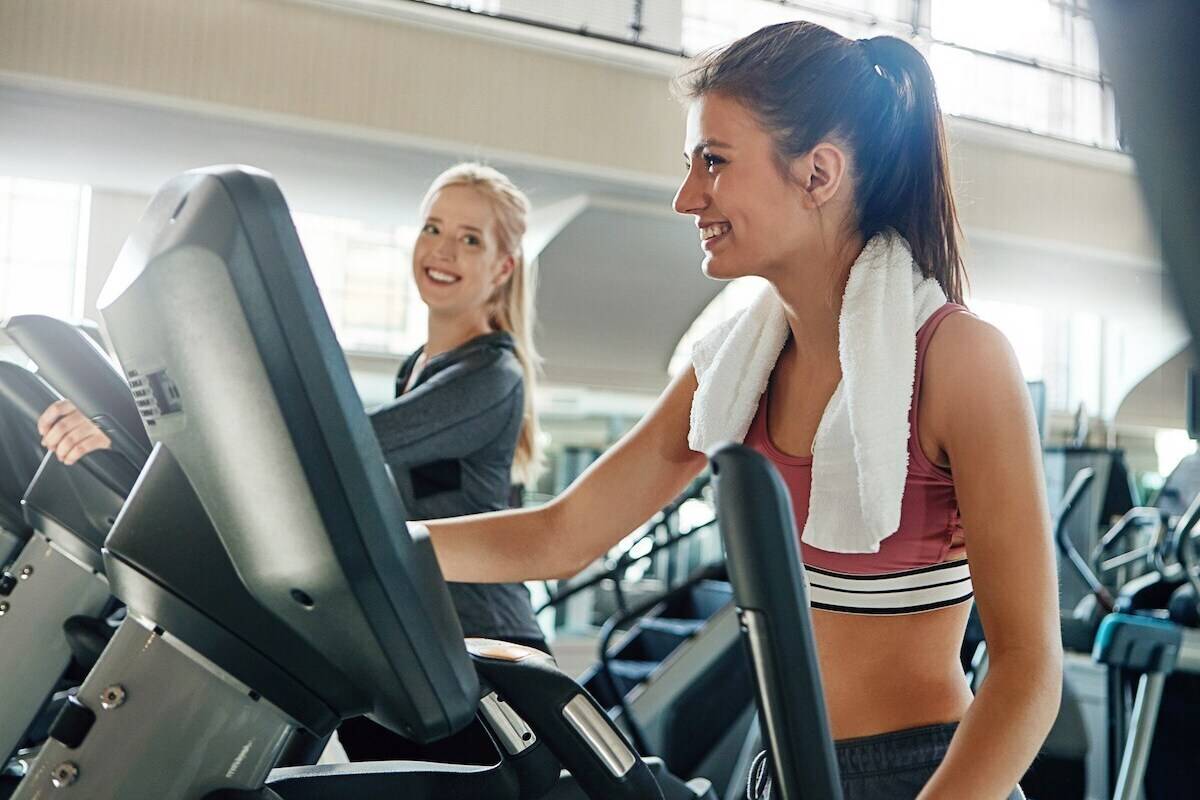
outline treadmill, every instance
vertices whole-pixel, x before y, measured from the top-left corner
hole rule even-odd
[[[425,529],[406,524],[404,511],[318,295],[282,196],[270,176],[248,168],[226,167],[190,172],[171,181],[157,194],[120,256],[99,301],[153,450],[104,545],[104,566],[114,592],[129,608],[125,619],[13,795],[20,800],[48,797],[205,800],[321,798],[474,798],[479,797],[710,798],[708,782],[682,783],[654,761],[639,759],[596,702],[538,651],[486,640],[464,640]],[[496,743],[497,763],[487,766],[391,762],[272,769],[297,730],[327,736],[343,718],[363,714],[420,743],[446,737],[479,715]]]

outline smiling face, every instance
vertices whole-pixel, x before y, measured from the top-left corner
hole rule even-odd
[[[420,295],[432,314],[451,316],[478,313],[486,314],[497,289],[511,277],[515,261],[501,249],[496,232],[496,221],[492,207],[482,194],[469,186],[451,185],[438,190],[431,200],[413,249],[413,274]]]
[[[719,94],[706,94],[694,100],[689,109],[684,153],[687,174],[672,204],[677,212],[695,217],[704,254],[703,270],[711,278],[726,280],[755,274],[771,279],[821,246],[819,208],[821,201],[819,165],[815,165],[813,153],[796,159],[786,167],[792,174],[785,175],[776,152],[774,139],[741,103]],[[817,160],[828,154],[817,153]]]

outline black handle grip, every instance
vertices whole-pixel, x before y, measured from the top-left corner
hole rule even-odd
[[[89,335],[64,321],[41,315],[19,315],[6,320],[3,325],[5,332],[38,366],[40,376],[64,397],[70,399],[86,416],[100,424],[114,442],[114,447],[127,458],[140,470],[150,453],[151,445],[132,395],[122,373]]]
[[[468,639],[467,644],[480,678],[500,694],[572,774],[589,797],[598,799],[662,800],[662,792],[650,771],[594,699],[577,683],[559,670],[549,656],[534,649],[485,639]]]
[[[1175,556],[1182,568],[1185,578],[1192,587],[1194,599],[1200,612],[1200,565],[1196,565],[1194,537],[1193,531],[1200,518],[1200,494],[1193,501],[1179,521],[1173,534],[1175,539]]]
[[[43,412],[60,398],[40,377],[27,369],[11,362],[0,362],[0,394],[6,398],[14,411],[18,413],[26,422],[36,430],[37,422]]]
[[[773,795],[788,800],[841,800],[842,792],[832,739],[830,734],[811,623],[806,585],[790,496],[772,465],[760,454],[742,445],[724,444],[710,452],[716,497],[717,513],[726,550],[729,574],[741,618],[743,635],[753,663],[759,713],[775,779]]]
[[[0,396],[4,397],[13,411],[22,417],[24,422],[36,435],[38,419],[48,406],[61,398],[38,375],[18,365],[8,362],[0,362]],[[113,452],[97,451],[81,457],[79,464],[109,489],[123,496],[127,496],[138,476],[138,469],[121,455]]]

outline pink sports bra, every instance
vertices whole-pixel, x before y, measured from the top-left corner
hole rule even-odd
[[[814,608],[855,614],[901,614],[927,611],[969,601],[973,595],[953,477],[950,471],[931,462],[921,448],[918,433],[918,410],[925,353],[937,327],[949,314],[967,311],[963,306],[947,303],[932,315],[917,333],[914,389],[910,413],[909,464],[898,530],[881,542],[878,553],[852,554],[825,551],[801,542],[801,553],[807,574],[811,604]],[[767,429],[768,391],[764,393],[744,442],[773,461],[789,490],[796,517],[797,532],[802,532],[807,519],[812,473],[812,458],[781,453],[772,443]]]

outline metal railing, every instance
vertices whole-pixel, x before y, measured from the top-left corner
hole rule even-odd
[[[567,581],[565,586],[546,586],[548,598],[536,608],[537,615],[549,608],[558,607],[568,600],[606,581],[612,581],[619,615],[629,612],[629,604],[622,584],[629,568],[679,544],[695,535],[716,525],[716,517],[681,531],[678,526],[679,510],[689,501],[701,499],[710,482],[710,477],[707,473],[698,478],[677,498],[657,513],[640,535],[624,544],[607,558],[600,570],[588,574],[585,578]],[[671,583],[669,574],[666,583]]]

